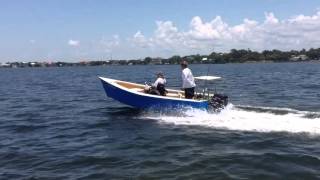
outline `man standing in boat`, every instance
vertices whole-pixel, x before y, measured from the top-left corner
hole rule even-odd
[[[194,90],[196,85],[194,79],[192,72],[188,67],[188,65],[187,61],[183,60],[181,63],[182,73],[182,88],[184,89],[185,93],[185,98],[190,99],[192,99],[194,96]]]

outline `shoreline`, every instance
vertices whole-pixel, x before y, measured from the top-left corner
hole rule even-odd
[[[166,65],[180,65],[176,63],[174,64],[165,63],[167,64],[155,64],[151,63],[149,64],[145,64],[141,63],[141,64],[120,63],[108,64],[104,63],[100,64],[90,64],[91,60],[89,62],[85,64],[81,63],[74,63],[60,62],[49,64],[37,62],[34,64],[26,63],[22,64],[22,65],[16,62],[11,64],[7,64],[6,66],[0,66],[0,69],[19,68],[41,68],[62,67],[81,67],[100,66],[148,66],[152,66],[157,65],[155,66]],[[193,65],[206,64],[258,64],[285,63],[320,63],[320,60],[306,60],[302,61],[255,61],[237,62],[217,63],[189,63]],[[122,61],[120,60],[114,60],[117,61]],[[94,62],[96,61],[91,61]]]

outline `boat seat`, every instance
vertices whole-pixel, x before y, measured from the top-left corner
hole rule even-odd
[[[172,93],[167,93],[166,96],[171,97],[182,98],[183,97],[182,94]]]
[[[180,93],[170,93],[170,92],[165,95],[168,97],[181,98],[185,98],[183,97],[185,96]],[[130,88],[131,91],[139,92],[143,92],[144,94],[144,89],[140,88]]]
[[[144,92],[144,89],[140,88],[131,88],[130,90],[136,91],[139,92]]]

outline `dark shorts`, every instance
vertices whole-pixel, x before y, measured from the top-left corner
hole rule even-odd
[[[185,90],[185,98],[190,99],[192,99],[194,96],[194,87],[192,88],[187,88],[183,89]]]

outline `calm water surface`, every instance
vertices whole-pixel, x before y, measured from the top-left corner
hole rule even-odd
[[[191,65],[194,75],[206,75],[208,71],[210,75],[222,76],[223,80],[207,84],[212,88],[229,95],[231,103],[225,110],[218,114],[192,109],[183,112],[141,111],[123,105],[107,97],[97,76],[102,76],[141,83],[154,80],[154,72],[161,70],[166,74],[169,87],[180,88],[180,67],[172,65],[154,66],[123,66],[8,69],[0,69],[0,179],[320,179],[320,63],[280,63],[278,64],[236,64],[214,65]],[[204,85],[198,81],[199,86]]]

